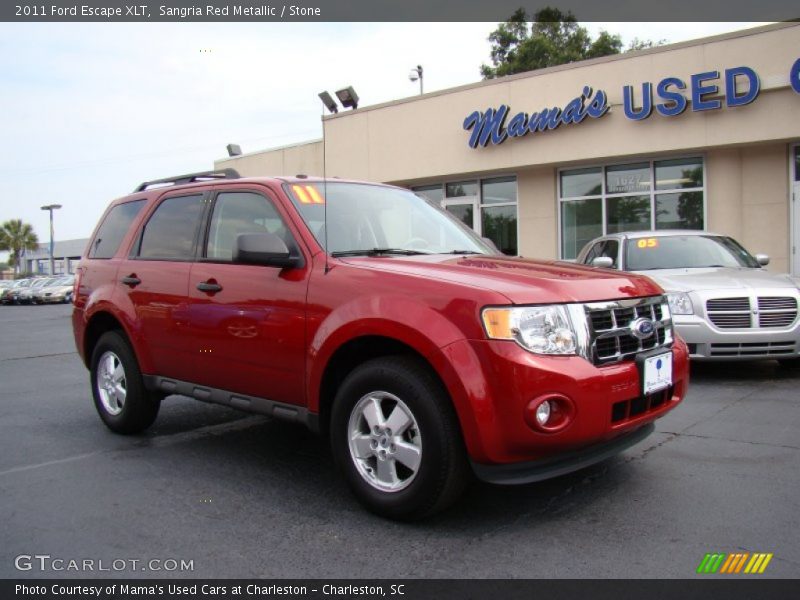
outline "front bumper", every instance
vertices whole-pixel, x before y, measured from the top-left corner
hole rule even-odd
[[[687,393],[689,375],[687,346],[677,337],[671,348],[673,366],[672,387],[646,396],[642,395],[639,370],[635,361],[628,360],[597,367],[579,356],[543,356],[530,353],[513,342],[489,340],[464,340],[448,348],[448,355],[465,366],[458,375],[468,392],[467,405],[456,402],[468,450],[476,472],[493,465],[549,461],[557,461],[573,453],[580,453],[590,447],[610,443],[617,438],[641,429],[677,406]],[[574,411],[568,425],[557,431],[543,431],[531,426],[525,416],[531,402],[550,394],[565,396],[571,401]],[[530,471],[528,464],[522,470]]]
[[[491,465],[472,463],[473,470],[479,479],[488,483],[504,485],[514,485],[531,483],[556,477],[585,468],[608,459],[616,455],[648,437],[655,429],[655,424],[649,423],[633,431],[604,442],[545,460],[497,465]]]
[[[800,356],[800,319],[790,328],[774,328],[718,329],[701,315],[673,315],[673,322],[677,331],[688,345],[691,359],[699,361],[717,361],[794,358]]]

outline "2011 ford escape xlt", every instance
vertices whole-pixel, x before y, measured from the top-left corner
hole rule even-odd
[[[81,261],[75,285],[73,323],[77,347],[90,373],[95,406],[106,426],[119,433],[139,433],[155,420],[162,397],[178,394],[298,422],[329,435],[333,455],[358,499],[372,511],[393,518],[412,519],[429,515],[455,501],[471,475],[493,483],[525,483],[557,476],[608,458],[649,435],[655,420],[676,406],[686,394],[688,379],[687,347],[674,333],[668,304],[660,288],[646,277],[558,262],[540,262],[504,256],[443,211],[404,188],[350,181],[307,178],[241,178],[232,169],[143,183],[131,195],[114,201],[104,214]]]

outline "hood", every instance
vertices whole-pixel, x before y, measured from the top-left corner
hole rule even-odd
[[[711,268],[672,269],[641,271],[640,274],[646,275],[654,280],[667,291],[695,291],[728,289],[751,290],[768,288],[773,289],[786,289],[797,290],[798,281],[786,274],[776,274],[760,268],[737,268],[717,267]]]
[[[629,273],[583,266],[560,261],[538,261],[522,258],[479,255],[462,256],[442,255],[420,255],[407,257],[351,257],[339,259],[352,266],[400,273],[412,276],[443,280],[453,283],[495,291],[507,297],[512,303],[519,304],[584,302],[657,295],[662,293],[661,289],[647,277]]]

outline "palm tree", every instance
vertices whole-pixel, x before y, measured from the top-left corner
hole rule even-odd
[[[38,248],[38,237],[30,224],[24,223],[19,219],[13,219],[5,222],[0,229],[0,250],[10,251],[9,264],[15,268],[15,274],[18,270],[21,256],[24,250],[34,250]]]

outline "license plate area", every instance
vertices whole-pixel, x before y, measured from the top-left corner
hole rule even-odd
[[[672,352],[661,352],[638,357],[637,362],[639,369],[641,384],[641,390],[643,397],[664,390],[672,385],[672,377],[673,371],[672,356]]]

